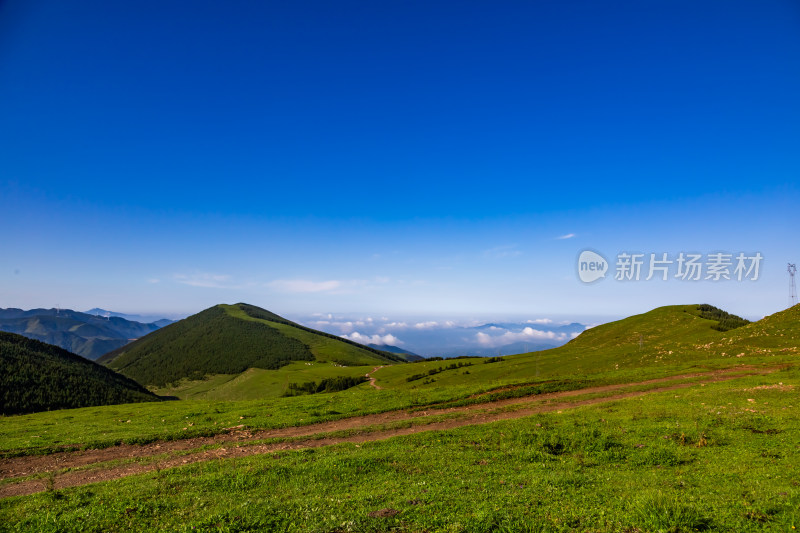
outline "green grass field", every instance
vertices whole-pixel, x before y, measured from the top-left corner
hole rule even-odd
[[[671,306],[593,328],[561,348],[506,357],[500,362],[488,363],[482,358],[457,360],[473,365],[439,372],[426,379],[407,381],[409,377],[448,367],[454,360],[388,365],[374,373],[382,391],[363,384],[342,393],[290,398],[280,398],[289,382],[300,383],[338,375],[361,375],[374,367],[343,367],[321,362],[296,362],[277,370],[252,369],[239,376],[217,375],[205,380],[182,383],[178,388],[158,389],[159,393],[193,399],[188,401],[135,404],[51,412],[3,418],[0,424],[0,453],[27,453],[68,445],[100,447],[120,442],[146,442],[158,439],[168,440],[222,432],[222,428],[243,424],[252,429],[267,429],[460,400],[486,391],[521,384],[560,383],[563,388],[631,382],[691,372],[747,364],[758,365],[796,362],[797,344],[789,340],[800,338],[800,305],[735,331],[722,333],[709,327],[715,322],[703,319],[692,312],[695,306]],[[730,352],[749,351],[745,358],[730,357],[711,343],[727,346],[730,338],[737,344]],[[639,346],[639,331],[647,332],[645,345]],[[665,350],[674,354],[658,355]]]
[[[800,425],[797,414],[800,372],[794,369],[772,374],[504,422],[395,438],[385,441],[208,462],[95,485],[0,501],[0,529],[10,531],[128,531],[132,529],[174,531],[535,531],[789,531],[800,524],[800,474],[795,467],[800,457]]]
[[[247,400],[280,397],[287,391],[289,383],[301,384],[305,382],[316,381],[337,376],[361,376],[372,370],[375,366],[350,366],[344,367],[335,363],[313,361],[309,362],[297,361],[276,370],[268,370],[251,368],[241,374],[217,374],[206,379],[193,381],[185,380],[171,387],[152,389],[156,394],[164,396],[175,396],[182,399]]]
[[[287,384],[369,372],[373,366],[340,367],[328,362],[297,362],[277,370],[250,370],[238,376],[220,375],[158,391],[188,400],[76,409],[0,418],[0,456],[47,454],[62,448],[105,447],[122,442],[137,444],[216,434],[239,425],[251,430],[281,428],[397,410],[460,406],[527,395],[641,381],[732,367],[747,371],[771,369],[770,374],[742,376],[721,383],[682,378],[690,387],[532,415],[524,418],[395,437],[385,440],[213,460],[85,486],[0,499],[0,531],[238,531],[383,532],[594,531],[598,532],[791,531],[800,526],[800,418],[799,307],[735,330],[719,332],[694,312],[696,306],[675,306],[593,328],[562,348],[509,357],[493,362],[481,358],[388,365],[374,373],[381,391],[365,383],[338,393],[280,397]],[[417,424],[447,419],[446,411]],[[651,390],[654,386],[637,385],[625,390]]]

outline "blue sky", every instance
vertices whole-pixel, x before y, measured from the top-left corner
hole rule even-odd
[[[787,261],[800,262],[797,234],[800,166],[800,6],[795,1],[467,2],[73,2],[4,0],[0,10],[0,307],[99,307],[129,312],[192,313],[219,302],[246,301],[285,315],[335,312],[451,316],[624,316],[665,304],[707,302],[755,319],[788,305]],[[612,259],[620,252],[760,252],[764,257],[758,282],[660,281],[580,283],[575,272],[576,255],[588,247]]]

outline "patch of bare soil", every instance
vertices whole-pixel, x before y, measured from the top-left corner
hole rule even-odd
[[[790,392],[794,391],[794,386],[790,385],[784,385],[781,381],[781,383],[770,385],[762,385],[747,389],[742,389],[745,391],[770,390],[778,390],[784,392]]]
[[[59,489],[114,479],[203,461],[326,446],[343,443],[360,443],[428,431],[446,430],[466,426],[519,418],[534,414],[572,408],[690,387],[706,383],[730,380],[748,375],[772,373],[775,369],[737,368],[680,375],[637,382],[586,388],[577,390],[533,395],[459,407],[412,412],[404,410],[355,417],[309,425],[270,430],[254,431],[234,429],[229,433],[214,436],[140,445],[121,445],[103,449],[63,452],[45,456],[24,456],[0,460],[0,479],[4,480],[83,467],[58,474],[0,485],[0,498],[41,492],[50,488]],[[421,417],[454,413],[462,415],[456,418],[392,429],[369,431],[369,426],[408,421]],[[570,401],[570,397],[609,392],[626,388],[649,385],[692,378],[704,378],[701,382],[673,384],[641,391],[629,391],[597,397]],[[324,436],[328,433],[346,431],[363,431],[347,436]],[[265,444],[254,442],[267,439],[294,439],[289,441]],[[102,465],[108,461],[134,460],[125,464]],[[210,450],[197,450],[207,445],[220,445]]]

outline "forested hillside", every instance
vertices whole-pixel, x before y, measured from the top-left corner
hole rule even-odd
[[[0,413],[7,414],[27,413],[48,410],[158,400],[158,398],[132,380],[100,365],[55,346],[10,333],[0,332]]]

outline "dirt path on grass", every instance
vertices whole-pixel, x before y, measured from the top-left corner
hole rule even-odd
[[[751,375],[772,373],[775,369],[739,368],[679,375],[637,382],[534,395],[465,406],[412,412],[404,410],[355,417],[309,425],[270,430],[253,431],[236,428],[227,433],[214,436],[140,445],[123,445],[102,449],[59,453],[43,456],[25,456],[0,460],[0,480],[9,480],[0,485],[0,498],[83,485],[210,460],[272,453],[344,443],[358,444],[426,431],[446,430],[466,426],[519,418],[534,414],[562,410],[701,385],[705,383],[725,381]],[[628,391],[624,389],[651,385],[648,390]],[[667,384],[671,382],[694,378],[701,381]],[[393,423],[402,426],[388,429],[380,426]],[[583,399],[573,397],[612,393]],[[285,439],[280,442],[262,442],[267,439]],[[13,480],[34,475],[36,479]],[[438,420],[425,418],[439,415]],[[211,449],[199,449],[208,446],[215,446]],[[341,435],[349,430],[354,433]]]
[[[369,378],[369,382],[372,387],[378,390],[382,390],[384,388],[378,385],[377,386],[376,379],[371,375],[373,374],[378,370],[384,367],[382,366],[376,366],[376,367],[372,369],[373,370],[365,374],[366,377]]]

